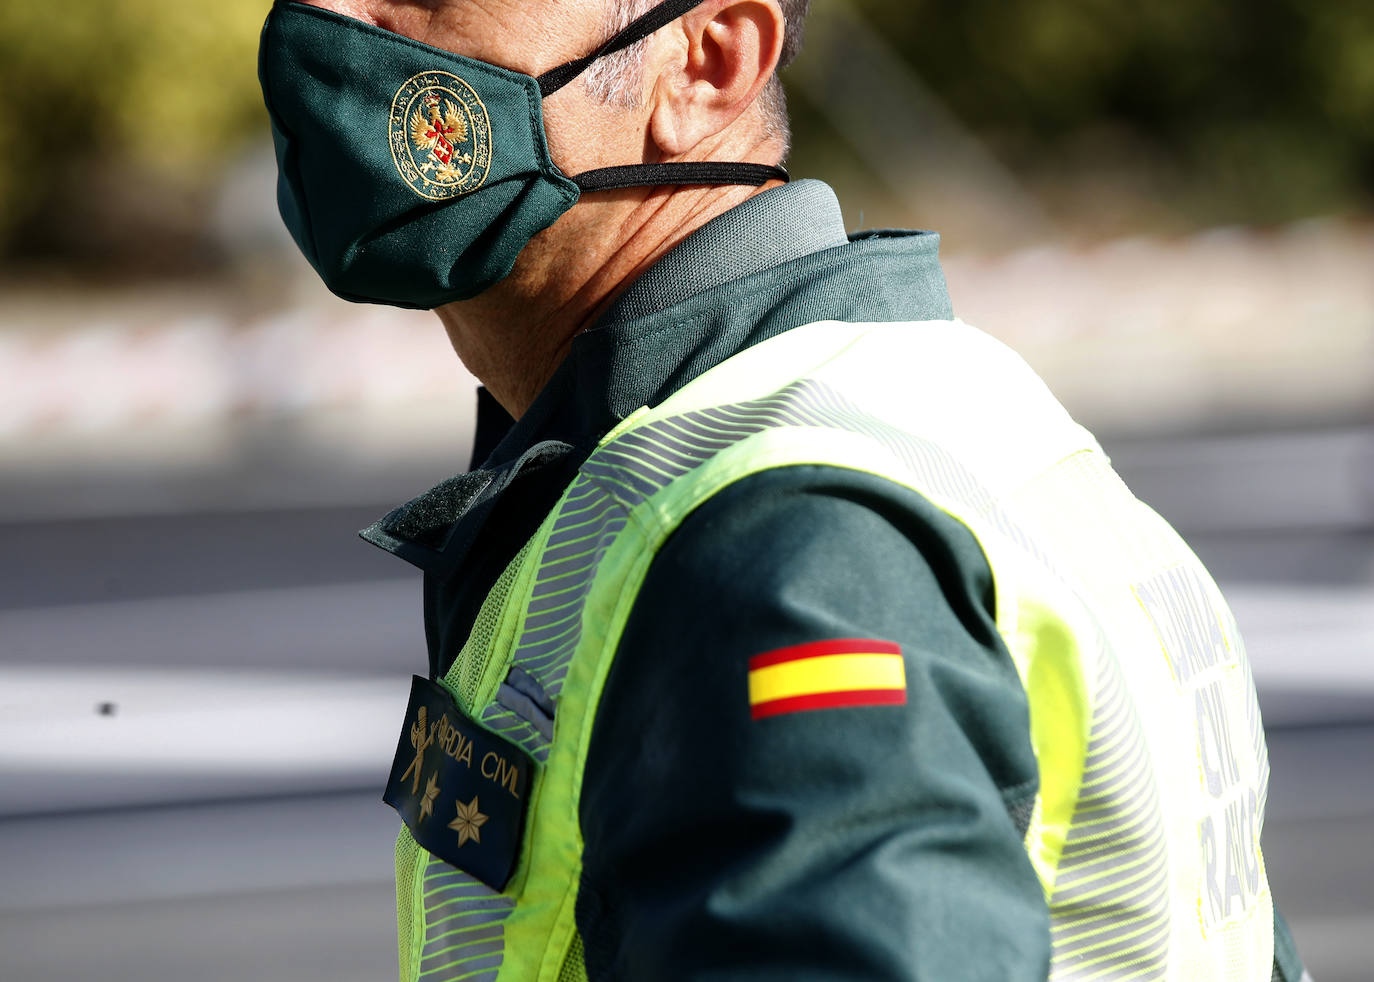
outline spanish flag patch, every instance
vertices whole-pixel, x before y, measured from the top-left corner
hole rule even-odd
[[[841,707],[903,704],[907,701],[904,664],[898,644],[872,639],[843,639],[809,643],[775,650],[755,656],[749,662],[748,685],[751,712],[754,719],[801,711]]]

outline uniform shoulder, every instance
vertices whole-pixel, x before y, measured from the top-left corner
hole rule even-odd
[[[939,977],[958,975],[969,945],[997,924],[998,978],[1044,978],[1049,936],[1043,894],[1022,846],[1023,818],[1037,781],[1024,691],[993,623],[990,573],[970,532],[913,491],[874,475],[830,466],[800,465],[758,472],[721,490],[686,517],[657,553],[631,607],[596,713],[578,808],[586,851],[577,913],[592,977],[705,975],[707,966],[736,965],[742,937],[760,938],[760,923],[786,923],[786,931],[767,931],[766,962],[788,978],[816,978],[814,966],[842,949],[865,978],[910,977],[909,966],[920,962]],[[872,908],[874,916],[855,919],[849,912]]]

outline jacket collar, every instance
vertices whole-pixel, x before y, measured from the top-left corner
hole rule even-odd
[[[932,233],[872,233],[849,240],[834,193],[819,181],[799,181],[757,195],[689,235],[625,291],[595,326],[575,339],[568,355],[525,415],[515,422],[485,390],[479,391],[472,470],[449,479],[393,511],[360,533],[363,538],[429,572],[438,573],[458,562],[496,500],[511,483],[554,470],[566,481],[610,429],[641,406],[657,404],[694,378],[734,354],[797,323],[825,320],[919,320],[949,316],[949,302],[937,261],[938,237]],[[901,276],[874,276],[863,260],[867,253],[896,259]],[[795,313],[792,318],[771,316],[781,308]]]
[[[660,401],[676,370],[697,349],[709,342],[730,344],[730,339],[710,337],[720,325],[699,322],[659,339],[645,338],[642,324],[662,312],[730,282],[759,274],[811,254],[847,243],[840,207],[831,188],[817,180],[801,180],[758,194],[692,233],[651,267],[620,296],[592,328],[575,338],[566,359],[524,416],[516,423],[488,396],[479,398],[473,466],[499,467],[542,440],[555,439],[577,446],[592,443],[640,406]]]

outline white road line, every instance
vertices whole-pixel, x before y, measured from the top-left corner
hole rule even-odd
[[[0,668],[0,815],[272,793],[298,793],[345,788],[382,787],[403,721],[409,682],[403,674],[392,678],[333,677],[286,673],[237,673],[207,670],[49,668],[9,666]]]

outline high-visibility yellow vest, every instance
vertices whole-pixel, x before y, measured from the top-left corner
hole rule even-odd
[[[1072,420],[1028,367],[1006,347],[960,321],[910,324],[811,324],[758,344],[710,370],[657,407],[636,412],[608,435],[483,604],[470,638],[442,682],[468,717],[525,749],[536,762],[521,855],[503,892],[428,854],[404,828],[396,846],[401,979],[566,980],[584,975],[574,913],[581,859],[577,796],[601,690],[636,593],[660,546],[692,509],[731,483],[768,468],[808,464],[857,469],[912,488],[969,529],[985,552],[995,583],[996,623],[1027,691],[1040,783],[1024,846],[1044,888],[1052,932],[1052,979],[1268,980],[1273,962],[1273,911],[1260,844],[1268,775],[1267,754],[1250,670],[1237,627],[1214,582],[1175,531],[1124,487],[1094,438]],[[557,705],[552,727],[505,699],[516,678],[539,686]]]

